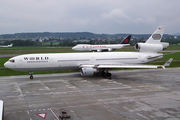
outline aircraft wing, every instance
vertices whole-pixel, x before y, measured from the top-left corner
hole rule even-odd
[[[163,67],[163,65],[148,65],[134,64],[98,64],[96,65],[80,65],[80,68],[84,68],[89,67],[101,69],[106,69],[121,68],[154,68]]]
[[[132,64],[133,65],[129,64],[116,64],[118,65],[112,64],[114,65],[100,65],[96,68],[157,68],[160,66],[154,65],[138,65],[140,64],[136,65]]]
[[[106,69],[121,68],[164,68],[165,70],[165,66],[169,66],[170,64],[173,60],[171,57],[164,65],[150,65],[136,64],[104,64],[90,65],[80,65],[80,68],[90,67],[95,68],[102,69]]]

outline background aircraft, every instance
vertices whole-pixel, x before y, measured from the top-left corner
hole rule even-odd
[[[108,72],[109,69],[118,68],[156,68],[161,67],[165,67],[161,65],[142,65],[142,63],[147,63],[158,59],[163,57],[163,54],[157,52],[161,51],[168,46],[168,43],[163,43],[163,44],[160,42],[165,29],[165,28],[161,26],[157,28],[157,29],[150,37],[145,43],[138,43],[135,47],[136,49],[140,51],[141,52],[102,52],[80,53],[62,53],[40,54],[30,54],[20,55],[9,59],[4,65],[7,68],[15,70],[29,72],[30,74],[30,79],[33,79],[33,72],[40,71],[45,71],[66,70],[81,70],[81,75],[84,76],[89,76],[93,75],[97,73],[101,73],[103,77],[110,77],[111,75],[112,74]],[[168,65],[172,60],[171,58],[168,62]]]
[[[129,36],[128,36],[118,44],[110,44],[98,45],[84,44],[79,44],[73,47],[72,49],[76,51],[95,51],[99,52],[108,51],[113,51],[114,50],[123,48],[123,47],[131,45],[129,43],[131,36],[130,34]]]
[[[0,47],[4,48],[8,48],[13,46],[13,44],[8,45],[4,46],[0,45]]]

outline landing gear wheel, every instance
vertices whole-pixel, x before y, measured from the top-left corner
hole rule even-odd
[[[29,72],[30,76],[30,79],[33,79],[33,72]]]
[[[106,77],[106,75],[105,71],[102,71],[101,73],[102,77]]]
[[[106,78],[111,78],[111,73],[103,71],[102,70],[101,75]]]
[[[33,75],[30,75],[30,79],[33,79]]]
[[[111,73],[107,72],[109,73],[106,73],[107,78],[108,77],[111,77]]]

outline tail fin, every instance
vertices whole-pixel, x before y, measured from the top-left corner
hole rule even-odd
[[[164,26],[159,26],[156,30],[149,38],[146,42],[147,43],[156,43],[154,44],[160,43],[161,40],[164,32],[165,28]]]
[[[129,44],[129,43],[131,36],[132,35],[128,35],[128,36],[124,38],[125,39],[121,41],[120,44]]]
[[[8,47],[12,47],[14,45],[12,44],[8,45],[6,46]]]

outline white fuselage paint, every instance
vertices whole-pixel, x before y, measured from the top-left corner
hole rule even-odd
[[[120,49],[123,47],[131,45],[129,44],[114,44],[106,45],[108,44],[102,45],[96,45],[84,44],[80,44],[75,46],[71,49],[78,51],[94,51],[103,50],[101,51],[111,49],[113,50]]]
[[[93,53],[61,53],[41,54],[30,54],[20,55],[12,58],[3,65],[7,68],[8,68],[20,71],[32,72],[41,71],[45,71],[64,70],[80,70],[79,66],[82,65],[89,65],[108,64],[118,64],[122,63],[131,64],[138,64],[150,62],[160,58],[162,58],[162,54],[154,53],[150,53],[132,52],[97,52]],[[13,60],[15,61],[13,62],[9,62]],[[150,59],[147,58],[152,58]]]

